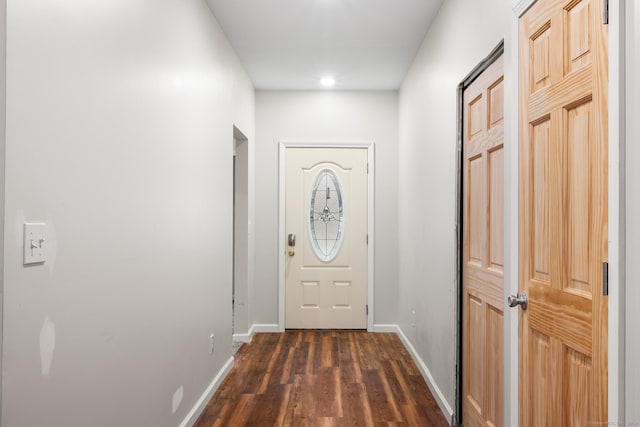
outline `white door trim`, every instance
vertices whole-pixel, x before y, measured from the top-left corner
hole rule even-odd
[[[518,292],[519,284],[519,131],[519,17],[536,1],[516,1],[510,25],[510,32],[505,39],[505,93],[517,93],[516,97],[505,97],[505,141],[515,141],[515,143],[505,144],[505,236],[504,249],[505,253],[504,292],[505,309],[504,314],[505,323],[504,336],[504,389],[503,393],[504,413],[504,425],[518,426],[519,417],[519,324],[518,309],[511,309],[506,304],[507,297]],[[517,7],[523,8],[520,13]]]
[[[512,8],[517,18],[518,18],[524,14],[537,0],[514,0],[512,6]]]
[[[369,141],[279,141],[279,199],[278,224],[278,330],[282,332],[285,328],[285,254],[286,250],[285,205],[286,159],[287,148],[366,148],[368,165],[368,230],[367,285],[367,302],[368,306],[367,323],[367,331],[373,332],[374,306],[374,249],[375,245],[374,228],[374,179],[375,175],[374,150],[374,143]]]
[[[625,96],[625,56],[624,52],[625,40],[625,8],[624,1],[609,1],[609,46],[608,129],[609,133],[608,202],[608,228],[609,244],[608,248],[609,276],[608,328],[608,414],[610,423],[621,423],[625,418],[625,403],[631,405],[636,402],[626,402],[625,389],[625,284],[623,272],[625,268],[625,205],[624,190],[625,186],[624,159],[625,135],[625,117],[626,113]]]

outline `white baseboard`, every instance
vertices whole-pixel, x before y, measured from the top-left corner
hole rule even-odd
[[[247,334],[233,334],[233,342],[250,342],[253,337],[254,333],[275,333],[280,332],[277,324],[253,324],[249,330]]]
[[[212,397],[232,369],[234,364],[234,359],[232,356],[221,369],[207,388],[195,405],[190,411],[180,425],[180,427],[189,427],[193,426]]]
[[[395,332],[411,355],[426,382],[441,410],[448,418],[451,422],[453,415],[453,410],[437,385],[430,371],[408,338],[399,326],[400,325],[389,325],[382,324],[378,325],[374,325],[374,332]]]
[[[373,328],[373,332],[376,333],[396,333],[396,334],[400,335],[400,329],[398,325],[394,324],[374,324]]]
[[[233,334],[232,338],[233,342],[241,342],[245,343],[251,341],[252,335],[251,330],[249,333],[241,334]]]
[[[252,331],[252,336],[253,334],[254,333],[276,333],[280,332],[277,324],[254,324],[251,329]]]

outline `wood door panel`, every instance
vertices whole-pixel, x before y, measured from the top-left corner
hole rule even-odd
[[[469,353],[479,356],[468,359],[470,360],[466,370],[469,385],[466,397],[469,402],[480,415],[483,411],[484,390],[483,379],[483,355],[485,350],[483,313],[484,309],[483,301],[476,296],[468,294],[467,298],[468,320],[466,326],[469,332],[466,344]]]
[[[488,129],[492,129],[501,124],[504,118],[504,78],[502,76],[489,87],[487,92],[489,101],[488,100],[489,107],[488,122]]]
[[[487,401],[486,408],[487,409],[486,418],[487,424],[493,426],[503,426],[503,377],[503,351],[504,347],[503,338],[503,322],[504,320],[503,311],[491,305],[487,305],[486,316],[487,332],[486,343],[486,397]]]
[[[591,279],[589,275],[589,225],[590,221],[589,196],[591,190],[590,185],[590,145],[595,142],[590,129],[591,102],[586,102],[566,112],[567,139],[565,145],[567,153],[567,170],[568,188],[567,195],[568,213],[566,217],[568,233],[568,278],[566,282],[567,288],[585,292],[585,296],[590,296],[592,291]]]
[[[588,406],[591,383],[591,373],[592,363],[591,358],[569,347],[565,346],[563,349],[564,378],[563,379],[563,395],[566,399],[563,406],[564,425],[573,426],[589,425],[589,413]]]
[[[484,250],[484,232],[483,228],[484,218],[484,211],[483,207],[484,197],[483,191],[484,191],[482,178],[484,170],[482,157],[477,157],[469,160],[468,165],[469,168],[467,185],[469,189],[468,216],[467,222],[469,230],[469,263],[474,265],[481,266]]]
[[[591,40],[592,36],[590,23],[592,19],[592,13],[590,1],[577,1],[568,5],[565,9],[566,43],[567,46],[565,59],[565,73],[567,74],[591,64],[592,57],[591,52]]]
[[[468,133],[471,139],[472,139],[482,133],[485,128],[483,123],[485,115],[484,112],[484,100],[483,95],[478,95],[475,99],[470,102],[468,107],[469,127]]]
[[[465,115],[463,126],[464,157],[463,176],[463,228],[465,232],[463,251],[463,409],[463,422],[465,426],[503,426],[503,324],[504,214],[504,93],[503,60],[501,56],[464,91]]]
[[[504,203],[504,152],[503,145],[501,145],[488,152],[488,160],[487,164],[489,180],[488,192],[489,210],[489,216],[488,227],[489,233],[488,242],[489,246],[488,251],[489,268],[502,272],[504,268],[504,213],[503,209]]]
[[[607,302],[600,290],[603,263],[607,258],[607,66],[606,29],[601,22],[602,2],[594,0],[538,0],[520,20],[520,267],[520,290],[528,293],[529,309],[520,312],[520,424],[525,427],[540,425],[586,425],[607,422]]]
[[[531,76],[531,81],[530,85],[532,93],[551,85],[551,79],[550,64],[551,62],[549,44],[550,45],[551,26],[550,22],[547,22],[530,38],[531,66],[532,71]]]
[[[548,392],[557,388],[553,385],[556,381],[552,368],[554,361],[552,355],[553,340],[550,336],[538,331],[532,330],[530,337],[529,349],[530,353],[528,364],[521,368],[526,370],[530,373],[531,380],[526,386],[526,391],[532,403],[532,411],[526,414],[527,418],[526,425],[537,427],[546,427],[554,425],[554,420],[559,420],[555,415],[559,412],[556,408],[557,396]]]
[[[533,218],[531,243],[533,247],[530,253],[533,258],[530,265],[534,268],[530,277],[549,284],[551,280],[551,255],[548,250],[550,246],[550,121],[549,118],[533,125],[531,134],[532,138],[531,146],[532,150],[531,156],[532,160],[531,174],[530,179],[532,183],[532,206]]]

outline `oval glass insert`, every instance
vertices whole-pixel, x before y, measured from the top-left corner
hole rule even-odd
[[[316,256],[324,262],[329,262],[335,258],[342,244],[344,233],[344,212],[341,185],[335,173],[329,169],[323,169],[318,174],[313,184],[311,193],[309,223],[310,240]]]

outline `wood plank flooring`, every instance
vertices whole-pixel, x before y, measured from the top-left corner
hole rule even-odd
[[[256,334],[251,342],[242,346],[236,355],[234,368],[211,400],[195,425],[199,427],[225,426],[402,426],[437,427],[449,425],[439,408],[411,357],[395,334],[378,333],[374,334],[361,331],[301,331],[293,330],[281,334],[271,333]]]

